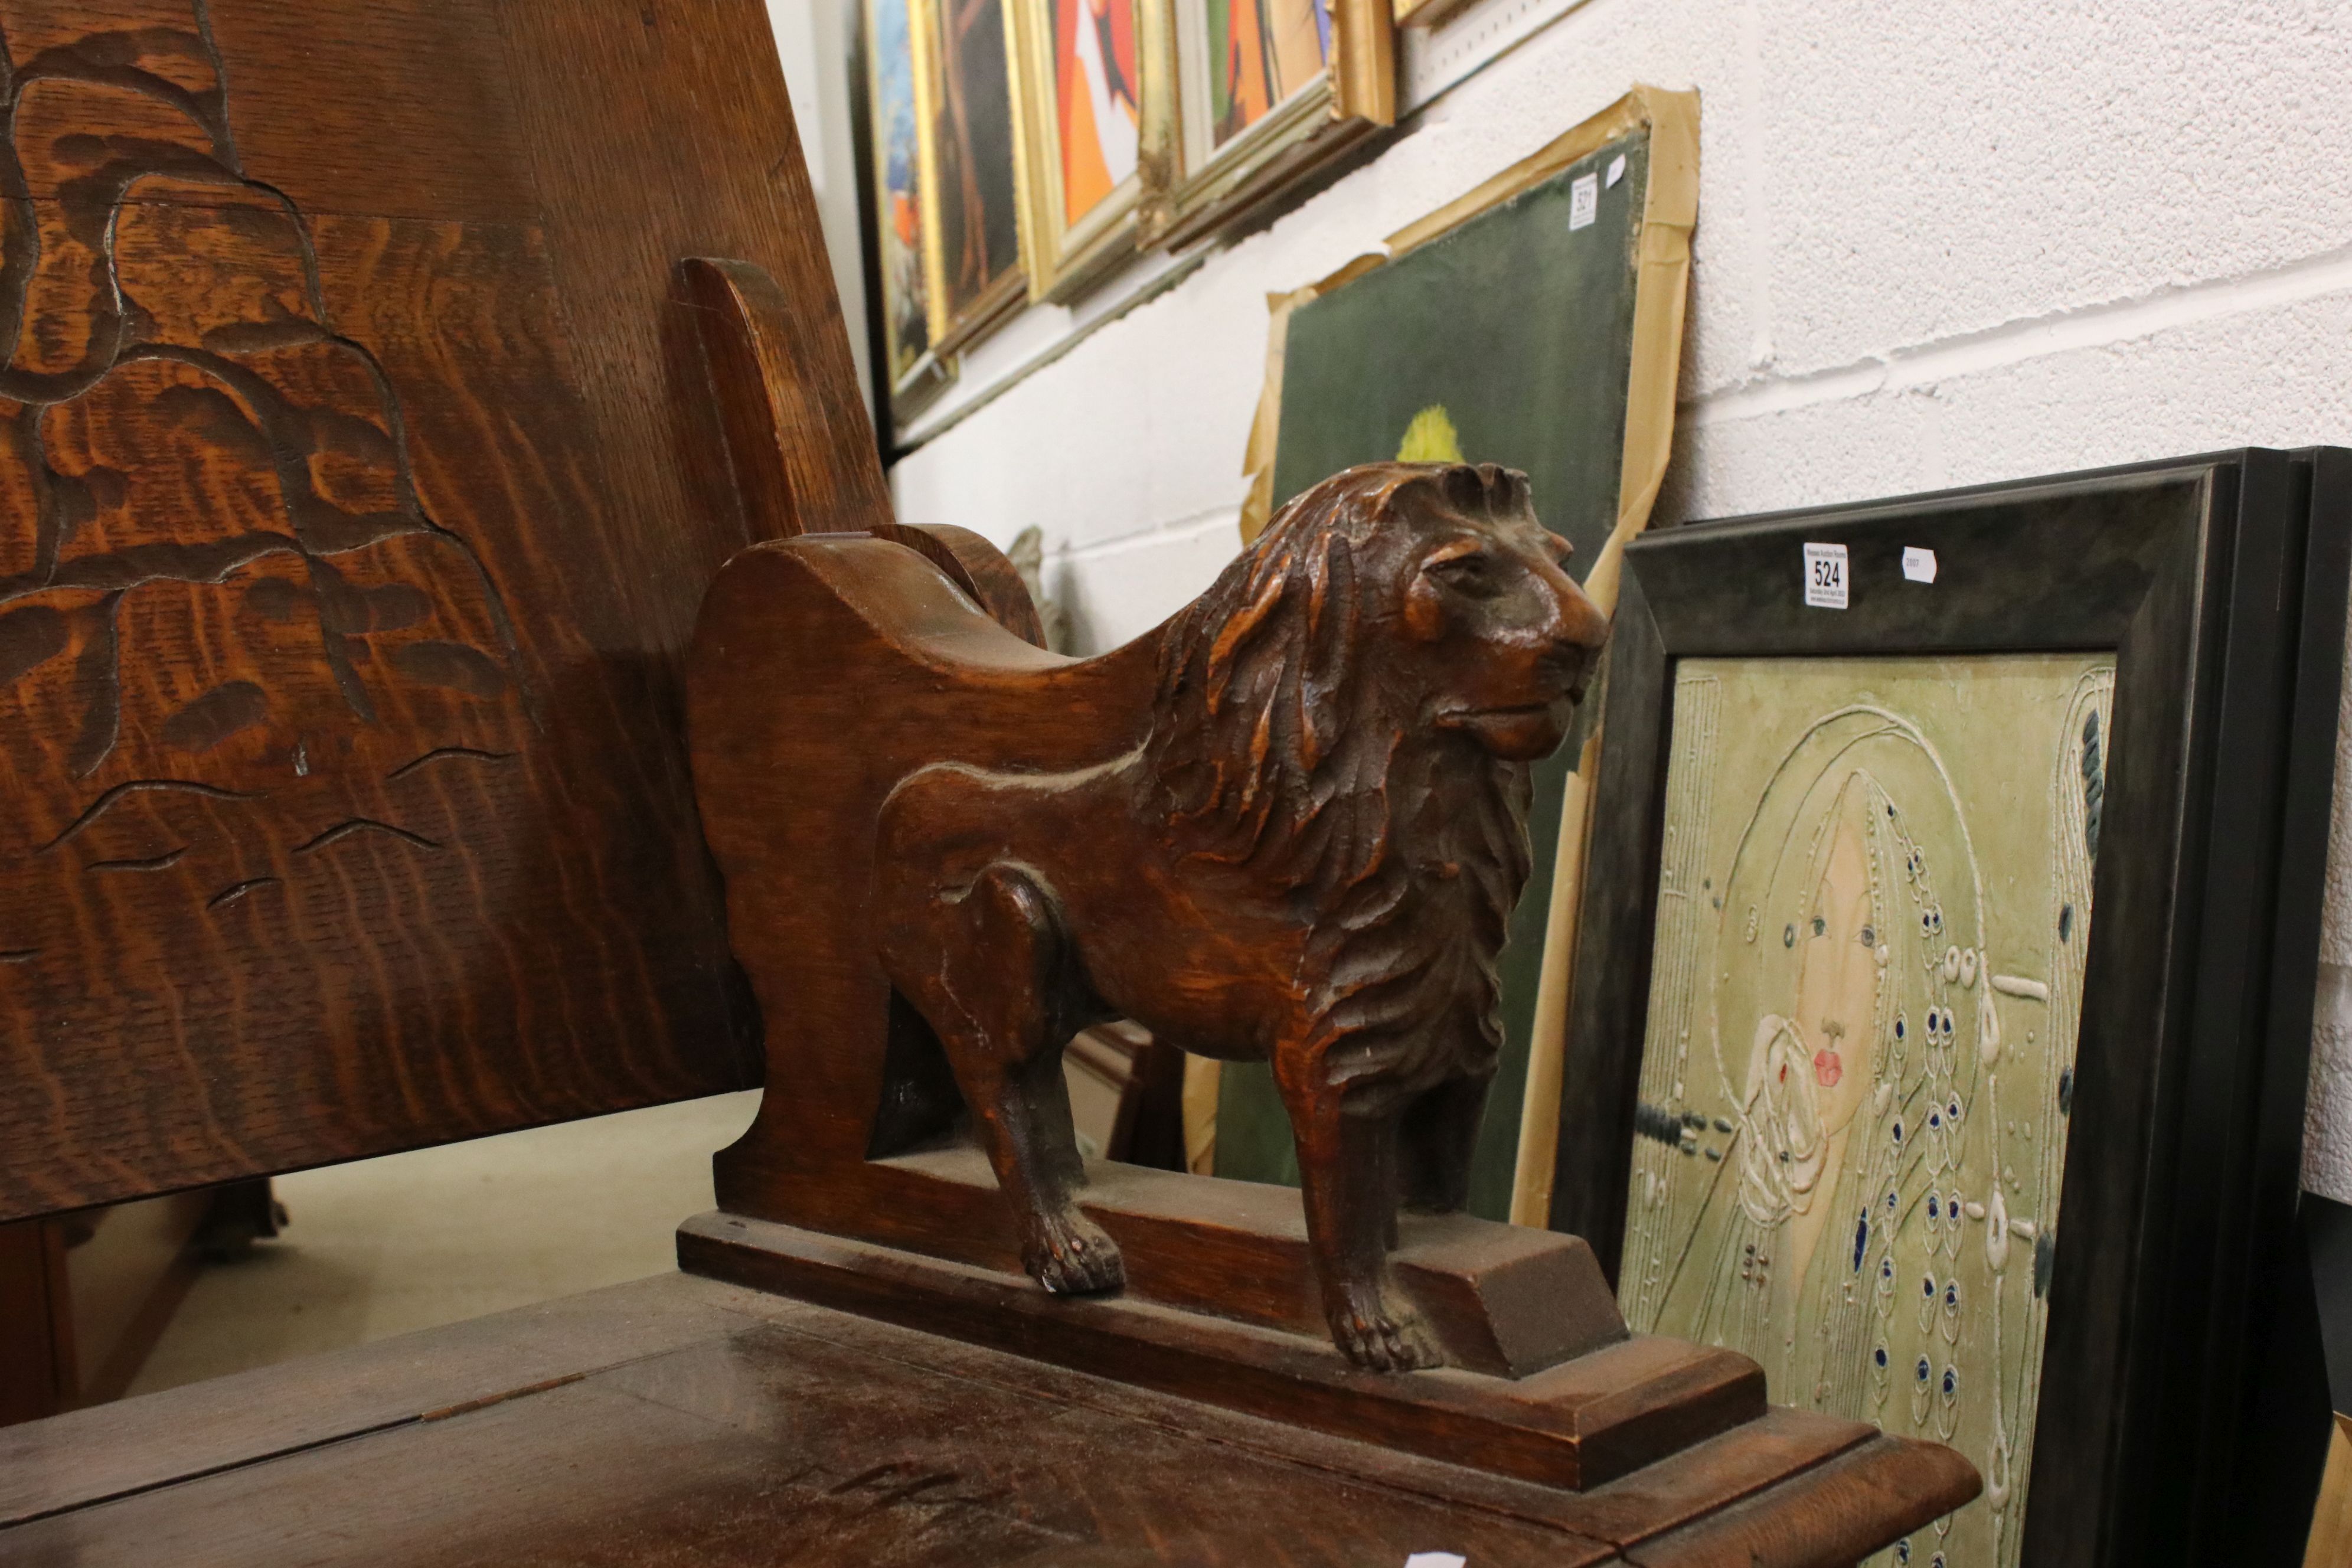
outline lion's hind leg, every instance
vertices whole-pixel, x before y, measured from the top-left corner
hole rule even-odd
[[[1055,900],[1032,872],[1002,861],[984,868],[962,894],[935,897],[911,917],[919,932],[900,927],[885,950],[893,982],[932,1026],[967,1100],[1001,1186],[1017,1209],[1024,1268],[1049,1291],[1079,1295],[1115,1289],[1124,1282],[1124,1268],[1115,1244],[1079,1207],[1076,1196],[1085,1181],[1061,1060],[1068,1037],[1091,1018],[1076,1016],[1075,987]]]
[[[1466,1206],[1476,1141],[1493,1075],[1492,1070],[1452,1079],[1421,1094],[1404,1111],[1399,1129],[1400,1171],[1403,1206],[1423,1213],[1452,1213]]]

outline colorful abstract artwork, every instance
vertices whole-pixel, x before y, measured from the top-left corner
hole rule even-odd
[[[1209,58],[1212,74],[1210,99],[1213,145],[1223,146],[1323,72],[1331,58],[1333,25],[1330,0],[1208,0]]]
[[[1952,658],[1684,659],[1675,671],[1659,900],[1619,1295],[1632,1327],[1737,1348],[1765,1366],[1770,1398],[1952,1444],[1981,1469],[1984,1495],[1880,1558],[1887,1563],[2016,1564],[2041,1376],[2115,678],[2113,655],[2008,655]]]
[[[913,40],[908,0],[870,0],[868,17],[870,92],[883,308],[890,383],[895,386],[913,370],[929,347],[919,175],[919,121],[914,77]]]
[[[1140,140],[1139,73],[1135,0],[1051,0],[1054,74],[1065,223],[1075,226],[1137,173]]]

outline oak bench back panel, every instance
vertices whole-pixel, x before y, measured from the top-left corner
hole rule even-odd
[[[771,272],[806,322],[820,380],[855,386],[764,12],[748,0],[571,5],[553,0],[0,0],[8,134],[0,151],[0,1219],[743,1087],[759,1079],[747,1010],[732,1004],[716,880],[700,843],[685,766],[676,661],[718,564],[756,535],[729,486],[680,258],[740,257]]]

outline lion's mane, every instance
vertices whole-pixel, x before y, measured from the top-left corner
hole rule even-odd
[[[1311,1044],[1331,1074],[1411,1092],[1491,1064],[1501,1041],[1496,957],[1531,864],[1524,821],[1528,795],[1528,767],[1494,758],[1461,734],[1430,726],[1415,685],[1395,679],[1401,574],[1417,569],[1424,520],[1517,515],[1529,508],[1525,476],[1490,465],[1395,464],[1357,467],[1299,495],[1168,629],[1161,641],[1154,727],[1144,747],[1155,800],[1171,838],[1186,857],[1243,868],[1269,893],[1292,900],[1314,924],[1305,981],[1317,1016]]]

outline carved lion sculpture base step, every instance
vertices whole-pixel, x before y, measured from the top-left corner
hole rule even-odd
[[[1766,1406],[1762,1372],[1745,1356],[1664,1338],[1622,1335],[1517,1379],[1454,1367],[1395,1375],[1352,1368],[1317,1330],[1243,1322],[1129,1295],[1073,1300],[1050,1297],[1016,1270],[953,1260],[718,1211],[690,1218],[677,1235],[681,1268],[1161,1392],[1595,1498],[1622,1489],[1738,1505],[1744,1531],[1798,1510],[1810,1529],[1830,1513],[1848,1518],[1859,1555],[1962,1504],[1978,1490],[1975,1472],[1945,1449],[1884,1436],[1863,1425]],[[1459,1255],[1493,1232],[1505,1247],[1570,1239],[1457,1217],[1455,1235],[1406,1252]]]

